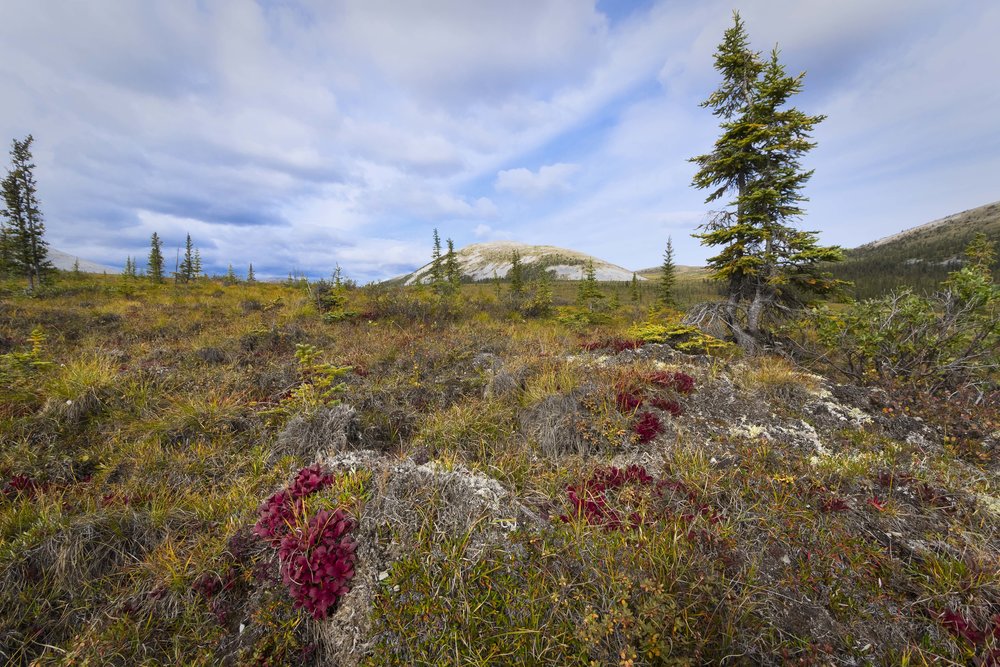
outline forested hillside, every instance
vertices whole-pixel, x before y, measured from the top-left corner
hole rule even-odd
[[[846,261],[833,265],[831,269],[836,277],[854,283],[853,294],[860,299],[879,296],[904,284],[921,292],[930,291],[961,263],[964,250],[977,233],[984,233],[995,242],[1000,239],[1000,202],[995,202],[925,224],[848,251]],[[1000,267],[999,262],[993,266],[994,274]]]

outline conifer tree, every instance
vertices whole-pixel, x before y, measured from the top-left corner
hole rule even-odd
[[[596,270],[592,260],[588,260],[585,266],[583,279],[578,286],[577,303],[582,306],[586,306],[591,313],[595,308],[597,301],[605,297],[599,288],[596,277]]]
[[[523,266],[521,262],[520,252],[515,249],[511,255],[511,267],[507,276],[510,283],[510,292],[512,296],[519,298],[523,295],[525,286]]]
[[[666,306],[674,306],[676,303],[674,292],[676,283],[676,273],[674,261],[674,253],[672,243],[672,239],[669,235],[662,265],[659,286],[659,299],[660,303]]]
[[[441,240],[437,228],[433,229],[433,245],[431,269],[431,283],[434,290],[439,293],[443,290],[445,280],[444,275],[444,268],[442,259],[441,244]]]
[[[721,85],[703,104],[719,118],[722,132],[711,153],[691,158],[700,167],[692,182],[697,188],[710,190],[706,203],[731,195],[726,210],[713,214],[702,233],[694,235],[705,245],[722,247],[720,253],[707,260],[714,279],[726,282],[728,299],[722,317],[739,342],[749,348],[764,334],[764,317],[800,303],[807,292],[822,293],[836,288],[840,283],[819,270],[820,263],[842,259],[840,248],[819,246],[815,232],[799,231],[788,223],[802,215],[803,187],[814,172],[802,169],[801,158],[814,146],[808,136],[824,116],[811,116],[786,105],[790,97],[801,91],[804,74],[789,77],[779,62],[777,48],[766,58],[749,48],[749,40],[739,14],[734,11],[734,25],[727,30],[715,56],[715,67],[723,77]]]
[[[226,285],[234,285],[238,283],[238,279],[233,268],[231,262],[228,266],[227,272],[222,282]]]
[[[192,240],[190,234],[187,234],[186,239],[184,257],[180,264],[177,274],[177,281],[185,283],[190,282],[195,278],[194,251]]]
[[[194,247],[194,254],[192,264],[192,278],[199,278],[202,274],[202,264],[200,252],[200,248]]]
[[[78,258],[74,258],[74,263],[72,267],[72,273],[73,277],[78,279],[81,275],[81,272]]]
[[[256,282],[254,271],[252,263],[250,263],[247,274],[246,281],[248,284],[252,284]]]
[[[163,267],[162,242],[155,231],[151,238],[150,250],[147,262],[147,275],[152,282],[157,284],[163,282]]]
[[[453,240],[449,238],[446,242],[447,246],[447,251],[444,263],[446,280],[451,291],[456,291],[460,288],[461,278],[461,273],[459,268]]]
[[[640,303],[641,298],[641,294],[638,279],[636,273],[633,272],[630,284],[630,293],[631,301],[636,304]]]
[[[34,137],[30,134],[23,140],[14,139],[11,151],[11,166],[1,184],[4,206],[0,213],[6,221],[2,238],[4,248],[2,252],[9,271],[26,277],[30,289],[41,283],[43,276],[54,269],[48,258],[47,243],[44,238],[44,223],[37,196],[37,187],[33,173],[34,165],[32,161],[31,146]]]

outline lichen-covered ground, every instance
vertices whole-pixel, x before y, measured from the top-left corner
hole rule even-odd
[[[624,664],[994,664],[1000,657],[1000,426],[990,410],[977,412],[977,429],[943,428],[932,409],[906,412],[882,390],[842,385],[776,357],[741,359],[730,349],[639,342],[628,336],[674,325],[670,314],[623,306],[592,326],[573,317],[524,319],[482,289],[452,301],[415,289],[349,291],[335,312],[304,285],[151,285],[97,277],[64,281],[36,298],[7,290],[0,305],[0,658],[14,664]],[[316,517],[340,516],[339,548],[319,555],[309,539],[330,537]],[[338,599],[321,613],[294,606],[311,589]],[[260,506],[284,489],[289,495],[270,501],[272,539],[264,537]],[[311,567],[288,583],[289,553],[304,557]]]

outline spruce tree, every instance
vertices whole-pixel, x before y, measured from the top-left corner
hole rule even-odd
[[[147,275],[152,282],[157,284],[163,282],[163,265],[162,242],[155,231],[151,238],[150,250],[147,262]]]
[[[249,266],[246,281],[248,284],[252,284],[256,282],[254,271],[252,263],[250,263]]]
[[[821,263],[842,259],[840,248],[819,246],[815,232],[799,231],[788,223],[802,215],[803,187],[814,172],[802,169],[801,159],[815,144],[809,141],[810,132],[825,117],[808,115],[786,105],[790,97],[801,91],[804,74],[788,76],[779,61],[776,48],[767,59],[749,48],[749,40],[738,12],[734,12],[734,26],[727,30],[715,56],[715,66],[724,80],[702,105],[720,119],[721,134],[711,153],[691,158],[700,167],[692,182],[698,189],[709,189],[706,204],[730,195],[726,210],[715,213],[696,236],[705,245],[722,247],[720,253],[707,260],[714,279],[726,282],[728,299],[723,312],[723,319],[740,343],[750,347],[764,334],[764,317],[800,304],[806,293],[826,293],[841,284],[819,269]]]
[[[447,251],[444,262],[446,280],[451,291],[456,291],[460,288],[461,278],[461,272],[459,268],[453,240],[449,238],[446,242],[447,246]]]
[[[48,258],[47,243],[44,238],[44,223],[37,196],[37,187],[33,173],[35,166],[32,161],[31,146],[34,137],[30,134],[23,140],[14,139],[11,151],[11,166],[2,183],[4,207],[0,213],[6,220],[2,239],[4,248],[2,253],[10,271],[25,276],[31,290],[41,283],[43,276],[54,269]]]
[[[511,267],[508,272],[507,277],[510,283],[510,294],[516,298],[520,298],[523,295],[525,287],[524,272],[519,252],[515,248],[511,255]]]
[[[231,263],[228,266],[227,272],[222,282],[226,285],[234,285],[238,283],[238,279]]]
[[[180,264],[177,274],[177,281],[185,283],[190,282],[195,278],[194,251],[192,240],[190,234],[187,234],[186,239],[184,257]]]
[[[674,253],[672,243],[672,238],[668,236],[664,258],[661,268],[661,272],[658,293],[658,298],[661,304],[667,306],[672,306],[676,305],[675,294],[674,294],[676,283],[676,271],[674,261]]]
[[[192,278],[199,278],[202,274],[202,264],[200,252],[200,248],[194,247],[194,254],[192,264]]]
[[[597,301],[605,297],[599,288],[596,277],[596,270],[592,260],[588,260],[585,266],[583,279],[578,286],[577,305],[586,306],[591,313],[595,308]]]
[[[633,272],[630,284],[630,294],[631,300],[634,304],[638,304],[641,299],[641,294],[638,279],[636,273]]]
[[[439,293],[443,290],[444,284],[444,268],[442,260],[441,245],[441,240],[437,228],[433,229],[433,245],[431,269],[431,283],[434,290]]]

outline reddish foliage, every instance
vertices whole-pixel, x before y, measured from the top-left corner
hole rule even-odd
[[[979,645],[985,641],[987,633],[976,628],[973,623],[964,617],[960,612],[954,611],[949,609],[939,614],[939,619],[944,626],[955,636],[961,636],[974,645]]]
[[[886,500],[882,500],[875,496],[874,496],[867,501],[872,507],[881,512],[885,509]]]
[[[639,418],[638,422],[633,426],[633,430],[639,437],[640,443],[647,443],[654,439],[657,435],[663,431],[662,423],[656,415],[650,412],[644,412]]]
[[[33,497],[38,491],[45,489],[46,485],[35,480],[24,474],[19,474],[11,477],[4,490],[4,495],[11,497],[22,495],[29,498]]]
[[[842,498],[838,497],[831,497],[824,501],[821,508],[823,512],[835,512],[848,511],[850,508],[846,501]]]
[[[220,592],[223,588],[223,584],[219,577],[215,573],[209,572],[205,572],[196,579],[192,586],[192,590],[200,594],[206,599],[210,599]]]
[[[635,410],[643,404],[643,398],[634,392],[622,389],[616,393],[616,404],[619,410],[623,412],[631,412]]]
[[[274,494],[258,507],[259,518],[254,529],[255,534],[268,541],[275,547],[279,545],[283,536],[288,530],[290,523],[294,519],[293,499],[290,491],[284,490]]]
[[[623,521],[619,513],[610,507],[607,501],[606,492],[628,484],[649,485],[655,481],[643,466],[631,465],[624,469],[616,467],[597,468],[588,480],[579,486],[570,485],[565,490],[577,516],[581,516],[591,525],[602,525],[609,530],[621,529],[627,526],[635,528],[642,524],[642,517],[636,511],[629,514],[627,522]],[[565,522],[571,520],[566,514],[560,518]]]
[[[650,405],[666,412],[676,417],[682,415],[684,411],[683,407],[675,400],[657,397],[650,401]]]
[[[678,371],[657,371],[652,373],[648,376],[648,380],[652,383],[663,387],[670,388],[682,394],[689,394],[693,392],[695,388],[695,382],[693,377],[685,373]]]
[[[279,550],[282,578],[295,602],[295,607],[303,607],[317,619],[325,618],[328,612],[349,589],[348,583],[354,574],[356,542],[349,535],[355,524],[341,509],[333,513],[323,509],[311,518],[307,526],[293,531],[283,537]]]
[[[332,475],[324,471],[319,463],[317,463],[299,471],[293,483],[289,488],[292,498],[296,499],[304,497],[331,485],[333,480]]]
[[[331,485],[333,477],[316,464],[299,471],[294,481],[287,489],[277,492],[259,507],[259,518],[253,532],[278,549],[281,577],[297,607],[303,607],[317,619],[325,618],[331,609],[348,589],[348,583],[354,573],[356,543],[349,535],[356,522],[339,509],[335,512],[321,510],[303,527],[294,520],[305,512],[303,498]],[[235,544],[233,554],[237,560],[248,551],[244,544]],[[225,610],[220,606],[212,609],[223,623],[226,616]],[[259,579],[261,572],[255,571]]]

